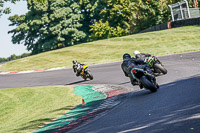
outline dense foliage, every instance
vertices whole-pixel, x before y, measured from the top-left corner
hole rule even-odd
[[[154,25],[166,22],[170,20],[170,13],[168,5],[178,2],[180,0],[28,0],[28,6],[29,12],[26,14],[20,16],[16,15],[9,18],[12,23],[10,26],[16,26],[18,27],[8,32],[13,34],[12,38],[13,44],[23,44],[34,54],[73,45],[78,43],[114,37],[117,37],[130,34],[135,33]]]
[[[7,14],[11,13],[11,11],[10,7],[6,7],[3,5],[7,2],[10,2],[14,4],[19,1],[21,0],[0,0],[0,18],[3,14]],[[33,0],[41,3],[44,3],[45,0]]]
[[[72,45],[78,42],[80,42],[86,37],[85,33],[78,29],[83,25],[81,24],[80,23],[81,15],[79,12],[79,7],[77,4],[70,0],[58,0],[44,1],[47,3],[43,4],[39,3],[32,0],[28,0],[28,8],[30,11],[25,15],[18,16],[18,15],[13,16],[8,19],[12,22],[11,26],[15,25],[18,27],[11,31],[9,31],[9,33],[13,33],[12,39],[13,43],[18,44],[22,43],[26,46],[28,50],[31,50],[34,54],[55,49],[63,47]]]
[[[141,31],[142,30],[152,26],[158,24],[169,21],[170,19],[170,13],[168,5],[174,3],[175,3],[179,0],[105,0],[103,4],[105,8],[101,10],[100,15],[100,20],[93,25],[91,27],[90,31],[92,31],[91,36],[92,40],[108,38],[112,37],[125,35]],[[108,34],[106,31],[109,29],[113,29],[117,32],[112,32]],[[107,30],[105,30],[105,25],[107,28]]]
[[[104,39],[107,38],[120,36],[125,35],[129,33],[129,28],[126,24],[128,21],[128,19],[131,14],[131,12],[129,8],[130,2],[131,4],[130,0],[102,0],[101,2],[102,8],[99,14],[99,18],[94,24],[90,26],[91,30],[90,28],[91,33],[90,38],[92,40]]]

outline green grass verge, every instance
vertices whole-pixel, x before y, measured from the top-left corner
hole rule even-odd
[[[75,90],[71,87],[66,87],[59,86],[55,87],[40,87],[24,88],[4,89],[0,89],[0,132],[3,133],[10,133],[14,132],[21,133],[25,133],[33,131],[42,125],[53,120],[53,119],[57,118],[61,115],[65,114],[68,111],[74,107],[79,104],[81,104],[81,97],[76,95],[72,92]]]
[[[10,62],[2,65],[0,69],[2,71],[14,71],[31,70],[46,69],[58,67],[72,67],[72,60],[75,59],[86,64],[95,64],[108,62],[119,61],[122,59],[122,55],[127,52],[133,54],[133,50],[138,50],[144,52],[150,53],[157,56],[160,55],[164,55],[169,54],[186,52],[193,51],[200,51],[200,26],[189,26],[187,27],[175,28],[173,29],[160,31],[137,34],[121,37],[114,38],[86,43],[81,44],[61,49],[43,53],[26,58]]]

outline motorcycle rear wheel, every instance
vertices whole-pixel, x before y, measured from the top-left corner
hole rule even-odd
[[[87,79],[88,78],[91,80],[93,80],[93,76],[89,70],[86,70]]]
[[[161,73],[166,74],[167,74],[167,70],[160,64],[154,64],[155,69],[158,69]]]
[[[144,85],[144,88],[148,89],[152,92],[156,92],[157,91],[157,87],[150,81],[145,77],[147,76],[143,76],[140,78],[140,82],[141,80],[143,87]]]
[[[81,76],[86,82],[87,78],[86,75],[81,75]]]
[[[93,80],[93,76],[90,71],[87,71],[88,74],[88,78],[91,80]]]

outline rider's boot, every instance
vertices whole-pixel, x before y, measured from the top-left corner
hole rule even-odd
[[[156,82],[156,78],[152,79],[154,80],[154,83],[156,83],[157,90],[158,88],[159,90],[159,86]]]
[[[156,82],[156,86],[158,90],[159,88],[159,86]]]
[[[137,80],[133,79],[132,78],[131,82],[132,85],[135,86],[133,85],[138,85],[138,84]]]
[[[143,89],[143,87],[142,83],[139,83],[140,90],[141,89]]]

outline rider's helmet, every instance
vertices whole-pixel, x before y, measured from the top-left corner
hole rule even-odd
[[[131,58],[130,54],[126,53],[123,55],[123,60],[126,59]]]
[[[137,54],[139,54],[141,53],[137,50],[134,51],[134,54],[135,58]]]
[[[72,61],[74,65],[75,64],[78,62],[75,60]]]

